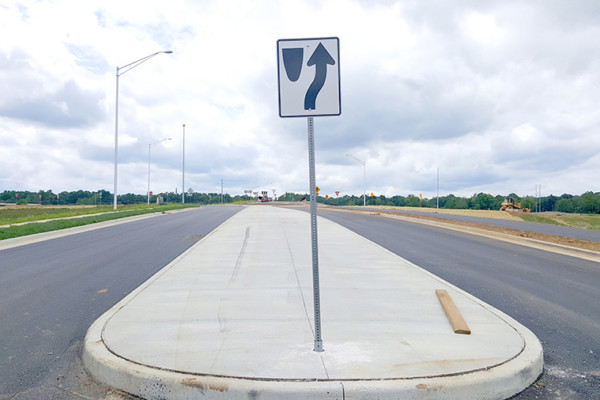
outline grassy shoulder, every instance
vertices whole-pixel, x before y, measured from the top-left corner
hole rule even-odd
[[[520,215],[520,217],[523,221],[530,222],[542,223],[546,224],[564,226],[570,226],[555,219],[550,217],[537,215],[533,214],[522,214],[524,215]]]
[[[512,212],[493,210],[450,209],[445,209],[406,207],[384,206],[371,206],[368,208],[389,209],[393,209],[405,211],[419,211],[433,214],[449,214],[498,219],[520,221],[532,222],[572,227],[593,230],[600,230],[600,214],[577,214],[555,213],[534,213]],[[360,205],[355,208],[359,209]]]
[[[0,209],[0,240],[75,227],[133,216],[189,208],[200,207],[196,204],[171,204],[161,206],[149,205],[122,206],[115,212],[110,206],[94,207],[19,207]]]
[[[67,218],[77,216],[101,213],[114,211],[111,206],[77,206],[73,207],[63,206],[13,206],[0,208],[0,226],[9,225],[20,223],[37,221],[61,218]]]
[[[567,225],[568,226],[594,230],[600,230],[600,215],[571,215],[564,214],[555,216],[556,221]]]
[[[565,214],[559,213],[557,214],[546,214],[542,215],[534,214],[523,214],[521,217],[524,221],[544,223],[548,224],[572,227],[593,230],[600,230],[600,215],[594,214]]]

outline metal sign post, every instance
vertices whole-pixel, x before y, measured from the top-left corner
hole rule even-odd
[[[314,146],[314,124],[313,117],[307,117],[308,127],[309,170],[310,200],[311,230],[312,256],[313,280],[314,316],[315,331],[314,346],[314,351],[322,353],[323,349],[321,334],[320,296],[319,275],[318,246],[317,223],[316,181]]]
[[[341,114],[340,74],[339,59],[339,39],[335,37],[326,38],[277,40],[278,69],[279,113],[280,117],[307,117],[308,129],[310,205],[313,283],[314,313],[315,336],[314,341],[314,352],[324,352],[321,331],[319,268],[317,224],[317,194],[314,143],[314,116],[333,116]]]

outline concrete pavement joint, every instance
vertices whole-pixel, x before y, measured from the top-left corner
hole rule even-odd
[[[284,230],[283,234],[290,254],[290,260],[294,273],[298,287],[299,291],[304,307],[305,314],[309,325],[314,337],[314,328],[310,317],[309,312],[306,306],[306,301],[298,275],[298,271],[293,257],[289,241]]]

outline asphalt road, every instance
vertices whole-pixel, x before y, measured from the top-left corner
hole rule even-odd
[[[433,227],[378,216],[319,209],[318,214],[344,226],[459,287],[516,319],[535,333],[543,344],[545,365],[543,377],[515,399],[600,399],[600,264],[544,251]]]
[[[546,224],[531,222],[506,220],[469,216],[439,213],[433,209],[429,212],[423,211],[402,210],[361,207],[361,209],[376,212],[387,212],[401,214],[425,216],[433,217],[437,218],[490,225],[533,232],[561,236],[591,241],[600,242],[600,231]],[[356,207],[339,207],[343,209],[356,209]]]
[[[115,398],[110,389],[90,379],[83,369],[81,363],[82,343],[88,328],[100,315],[212,230],[242,208],[233,206],[211,206],[195,210],[163,215],[28,245],[0,251],[0,399],[94,399]]]
[[[0,251],[0,399],[111,399],[126,398],[91,380],[80,365],[81,347],[87,329],[102,313],[237,211],[238,207],[208,207],[198,210],[161,216],[20,247]],[[343,225],[469,292],[515,318],[534,332],[543,343],[545,355],[545,373],[539,381],[516,398],[520,399],[596,399],[600,385],[600,264],[428,226],[371,215],[364,215],[319,209],[319,214]]]

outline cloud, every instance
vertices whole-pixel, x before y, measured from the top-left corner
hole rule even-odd
[[[82,46],[74,44],[66,43],[66,46],[70,53],[74,55],[76,59],[75,61],[77,65],[83,67],[93,73],[98,74],[103,74],[109,71],[109,66],[104,56],[91,46],[86,45]]]
[[[21,120],[31,123],[38,123],[53,128],[62,127],[67,128],[92,126],[104,120],[106,116],[100,104],[103,99],[103,95],[99,93],[90,93],[83,90],[74,81],[68,81],[59,91],[38,97],[24,99],[20,98],[14,99],[8,104],[0,107],[0,116]]]
[[[597,191],[600,114],[596,111],[600,90],[600,4],[590,0],[533,2],[460,0],[451,2],[409,1],[198,1],[102,1],[76,2],[57,0],[50,2],[27,3],[17,1],[0,5],[0,36],[10,38],[0,44],[0,170],[12,170],[1,179],[8,188],[37,190],[48,181],[62,182],[63,190],[111,188],[114,151],[115,68],[160,50],[173,50],[173,54],[160,54],[119,79],[119,192],[146,192],[147,144],[173,137],[152,151],[153,187],[171,190],[181,184],[182,124],[186,124],[186,182],[197,191],[220,190],[220,179],[231,194],[241,193],[245,189],[276,188],[279,192],[308,190],[307,128],[305,119],[280,119],[277,108],[276,39],[339,36],[342,92],[342,115],[315,119],[317,174],[323,192],[361,195],[364,188],[362,167],[348,153],[366,161],[368,193],[434,196],[439,167],[441,194],[470,195],[477,192],[529,194],[538,183],[553,193]],[[43,153],[49,154],[40,168],[10,169],[24,159],[32,166]],[[53,156],[68,151],[69,157]]]

